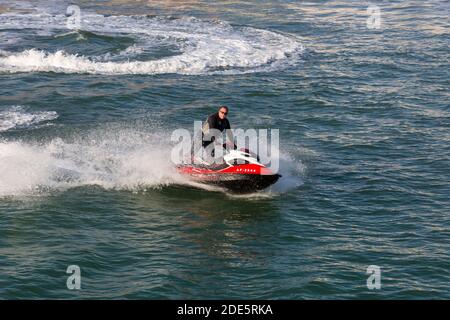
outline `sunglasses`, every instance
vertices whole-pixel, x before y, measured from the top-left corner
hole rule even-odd
[[[227,115],[228,113],[229,112],[218,111],[222,114]]]

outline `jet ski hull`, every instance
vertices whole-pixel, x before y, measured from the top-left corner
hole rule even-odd
[[[281,175],[272,173],[265,167],[257,165],[242,165],[223,168],[219,168],[216,170],[204,167],[184,166],[178,167],[178,172],[186,176],[192,181],[199,183],[217,186],[224,188],[234,193],[249,193],[264,189],[277,182]]]
[[[249,193],[265,189],[276,182],[281,176],[277,174],[273,175],[247,175],[225,174],[216,174],[218,175],[199,176],[193,177],[196,182],[214,185],[225,188],[235,193]]]

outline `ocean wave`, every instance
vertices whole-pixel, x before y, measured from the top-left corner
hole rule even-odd
[[[65,52],[61,47],[52,51],[29,47],[21,51],[5,52],[0,57],[0,73],[32,72],[82,73],[95,74],[158,74],[173,73],[182,74],[245,73],[276,69],[292,64],[303,50],[302,44],[294,37],[270,31],[248,27],[235,27],[223,21],[205,21],[189,17],[174,19],[162,17],[132,16],[105,16],[94,14],[85,14],[81,26],[82,30],[81,35],[92,33],[110,37],[132,37],[136,43],[129,49],[120,51],[121,61],[117,61],[115,55],[89,56]],[[23,32],[55,32],[67,36],[66,17],[62,15],[36,14],[1,14],[0,19],[1,30],[27,30]],[[147,58],[143,61],[137,60],[136,54],[140,52],[155,51],[155,46],[176,48],[175,52],[163,57]],[[110,58],[110,62],[104,60]]]
[[[58,114],[54,111],[30,112],[26,112],[25,108],[21,106],[15,106],[4,111],[0,111],[0,132],[2,132],[16,128],[20,127],[21,128],[32,126],[44,122],[54,120],[58,118]]]

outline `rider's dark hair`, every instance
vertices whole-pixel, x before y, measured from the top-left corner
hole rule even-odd
[[[219,111],[223,108],[226,109],[227,114],[229,110],[227,106],[223,105],[219,107],[218,111]]]

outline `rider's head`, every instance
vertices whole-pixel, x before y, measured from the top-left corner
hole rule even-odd
[[[226,106],[220,106],[218,112],[219,118],[223,120],[224,119],[225,119],[228,113],[228,107]]]

